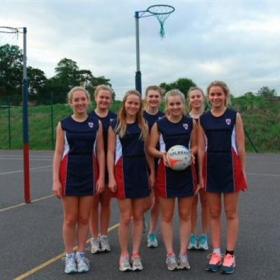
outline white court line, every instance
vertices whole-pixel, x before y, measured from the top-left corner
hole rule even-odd
[[[265,176],[276,177],[280,177],[280,174],[276,175],[278,174],[269,174],[255,173],[245,173],[248,175],[252,175],[256,176],[254,175],[261,176]]]
[[[13,171],[0,173],[0,177],[2,175],[7,175],[12,174],[25,172],[22,170],[16,170],[18,171]],[[49,166],[38,167],[34,168],[30,168],[30,171],[43,169],[52,167],[52,165],[47,165]]]

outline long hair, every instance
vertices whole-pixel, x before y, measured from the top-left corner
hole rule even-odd
[[[226,106],[224,107],[229,107],[231,103],[231,96],[230,91],[226,83],[222,81],[214,81],[210,83],[207,88],[207,95],[209,98],[209,93],[211,88],[214,86],[218,86],[222,88],[223,92],[224,92],[226,97],[224,105]]]
[[[140,137],[141,139],[145,139],[148,132],[148,128],[144,118],[143,115],[143,107],[142,102],[141,95],[138,91],[134,90],[129,90],[124,96],[121,107],[118,114],[117,121],[117,125],[115,129],[115,133],[122,137],[125,135],[127,127],[126,116],[127,116],[125,108],[125,104],[127,99],[129,95],[135,95],[139,97],[140,106],[139,110],[136,115],[136,121],[138,124],[140,128],[141,132]]]
[[[165,94],[164,98],[165,100],[165,111],[166,115],[167,115],[171,114],[169,113],[167,108],[168,106],[168,98],[171,96],[179,96],[181,99],[184,106],[183,105],[182,116],[186,116],[187,115],[187,111],[185,102],[185,98],[184,94],[179,90],[177,89],[173,89],[169,91]]]

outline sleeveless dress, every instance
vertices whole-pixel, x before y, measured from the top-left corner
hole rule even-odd
[[[196,175],[195,168],[192,164],[185,169],[186,170],[178,171],[172,170],[171,168],[164,166],[163,160],[160,160],[159,164],[158,171],[155,188],[156,194],[161,197],[165,198],[180,197],[184,197],[193,196],[195,192],[196,186]],[[167,152],[172,146],[177,145],[182,145],[189,149],[192,131],[193,131],[193,122],[192,118],[188,117],[184,117],[177,123],[171,123],[166,116],[157,122],[159,134],[161,139],[160,144],[160,150]]]
[[[95,184],[98,176],[97,165],[97,160],[95,151],[96,149],[96,137],[99,126],[98,119],[93,117],[88,117],[84,122],[77,122],[70,116],[69,116],[62,120],[61,121],[61,126],[64,133],[64,139],[65,141],[63,155],[60,166],[60,181],[62,185],[62,193],[66,196],[87,196],[94,195],[96,191]]]
[[[112,121],[117,118],[117,116],[114,112],[110,111],[109,110],[107,116],[103,117],[98,116],[95,111],[93,111],[89,113],[89,116],[92,116],[100,120],[102,124],[103,134],[104,147],[105,157],[105,161],[107,157],[108,143],[108,129],[111,121]],[[105,184],[108,184],[108,173],[107,164],[106,164],[105,165]],[[106,160],[105,162],[106,163]]]
[[[210,111],[204,113],[200,118],[200,123],[204,131],[206,138],[206,151],[203,166],[203,174],[206,191],[219,193],[226,192],[233,192],[247,189],[246,181],[242,171],[240,159],[237,151],[236,140],[236,134],[235,129],[237,112],[227,108],[223,115],[219,117],[215,117]]]
[[[119,199],[130,198],[139,198],[148,197],[150,194],[150,190],[148,180],[148,171],[146,158],[145,154],[144,141],[140,137],[141,131],[139,126],[137,122],[131,124],[127,124],[127,131],[123,137],[116,135],[115,167],[115,177],[117,185],[117,192],[112,195]],[[117,120],[114,120],[111,124],[113,131],[117,124]]]

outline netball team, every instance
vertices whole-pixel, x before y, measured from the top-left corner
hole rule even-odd
[[[206,94],[198,87],[190,88],[185,101],[185,95],[175,88],[163,94],[159,86],[150,86],[146,89],[144,106],[141,94],[135,90],[127,91],[117,115],[110,110],[113,91],[108,85],[98,85],[93,96],[97,107],[91,111],[90,94],[82,87],[74,87],[68,94],[68,102],[74,112],[60,121],[57,126],[56,145],[53,162],[53,191],[55,196],[61,199],[64,215],[62,232],[65,250],[65,273],[87,273],[91,267],[89,261],[85,256],[85,249],[89,232],[91,236],[90,243],[91,254],[111,251],[108,236],[108,231],[112,198],[116,199],[119,207],[119,219],[118,235],[120,251],[119,271],[143,271],[142,259],[140,253],[145,218],[144,214],[149,211],[150,222],[147,237],[147,248],[158,248],[158,241],[156,232],[159,216],[161,224],[161,233],[166,252],[166,266],[168,270],[190,269],[188,250],[208,250],[208,241],[211,237],[212,251],[209,255],[205,267],[206,271],[232,274],[235,270],[235,247],[237,242],[239,225],[238,208],[239,192],[247,189],[245,166],[245,143],[243,125],[240,114],[230,108],[230,92],[228,87],[223,81],[214,81],[208,85]],[[174,170],[168,165],[167,154],[168,150],[175,145],[184,145],[191,152],[191,164],[183,170]],[[173,225],[176,210],[179,218],[179,232],[180,248],[178,253],[174,252],[173,246],[174,240]],[[223,209],[226,217],[226,243],[223,253],[221,249],[222,229],[221,217]],[[166,110],[162,113],[159,108],[163,100]],[[205,110],[206,99],[210,108]],[[201,219],[201,226],[196,226]]]

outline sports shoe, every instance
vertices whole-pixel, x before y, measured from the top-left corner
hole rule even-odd
[[[167,255],[166,261],[167,269],[171,271],[178,269],[178,265],[176,257],[174,253]]]
[[[221,267],[221,273],[227,274],[231,274],[234,273],[236,264],[235,260],[235,256],[230,254],[226,254],[226,256],[224,258],[223,263]]]
[[[138,255],[134,255],[134,257],[133,255],[131,259],[132,263],[132,271],[139,271],[143,270],[143,267],[140,256]]]
[[[131,266],[130,262],[129,261],[129,255],[127,254],[123,256],[121,255],[119,262],[119,270],[124,272],[126,271],[130,271],[132,269]]]
[[[178,260],[178,268],[181,269],[190,269],[190,263],[189,265],[187,254],[180,254]]]
[[[100,247],[99,251],[103,252],[107,252],[111,251],[109,243],[109,241],[108,237],[104,235],[105,236],[101,236],[100,239]]]
[[[149,233],[147,237],[147,247],[150,248],[154,248],[158,247],[158,242],[157,238],[156,233]]]
[[[222,256],[216,253],[213,253],[207,257],[211,259],[210,260],[206,266],[206,270],[209,271],[213,272],[217,272],[220,268],[222,264]]]
[[[83,256],[76,256],[77,270],[80,273],[87,273],[89,271],[90,267],[89,260]]]
[[[74,256],[66,256],[66,257],[62,259],[65,261],[65,268],[64,272],[67,274],[72,274],[77,272],[77,268],[75,258]]]
[[[189,250],[194,250],[198,249],[198,241],[196,235],[192,234],[190,236],[188,247]]]
[[[206,234],[202,234],[199,239],[198,245],[198,249],[206,251],[208,250],[208,249],[207,235]]]
[[[100,248],[100,241],[98,237],[96,238],[91,238],[91,253],[94,254],[98,252],[99,252]]]

